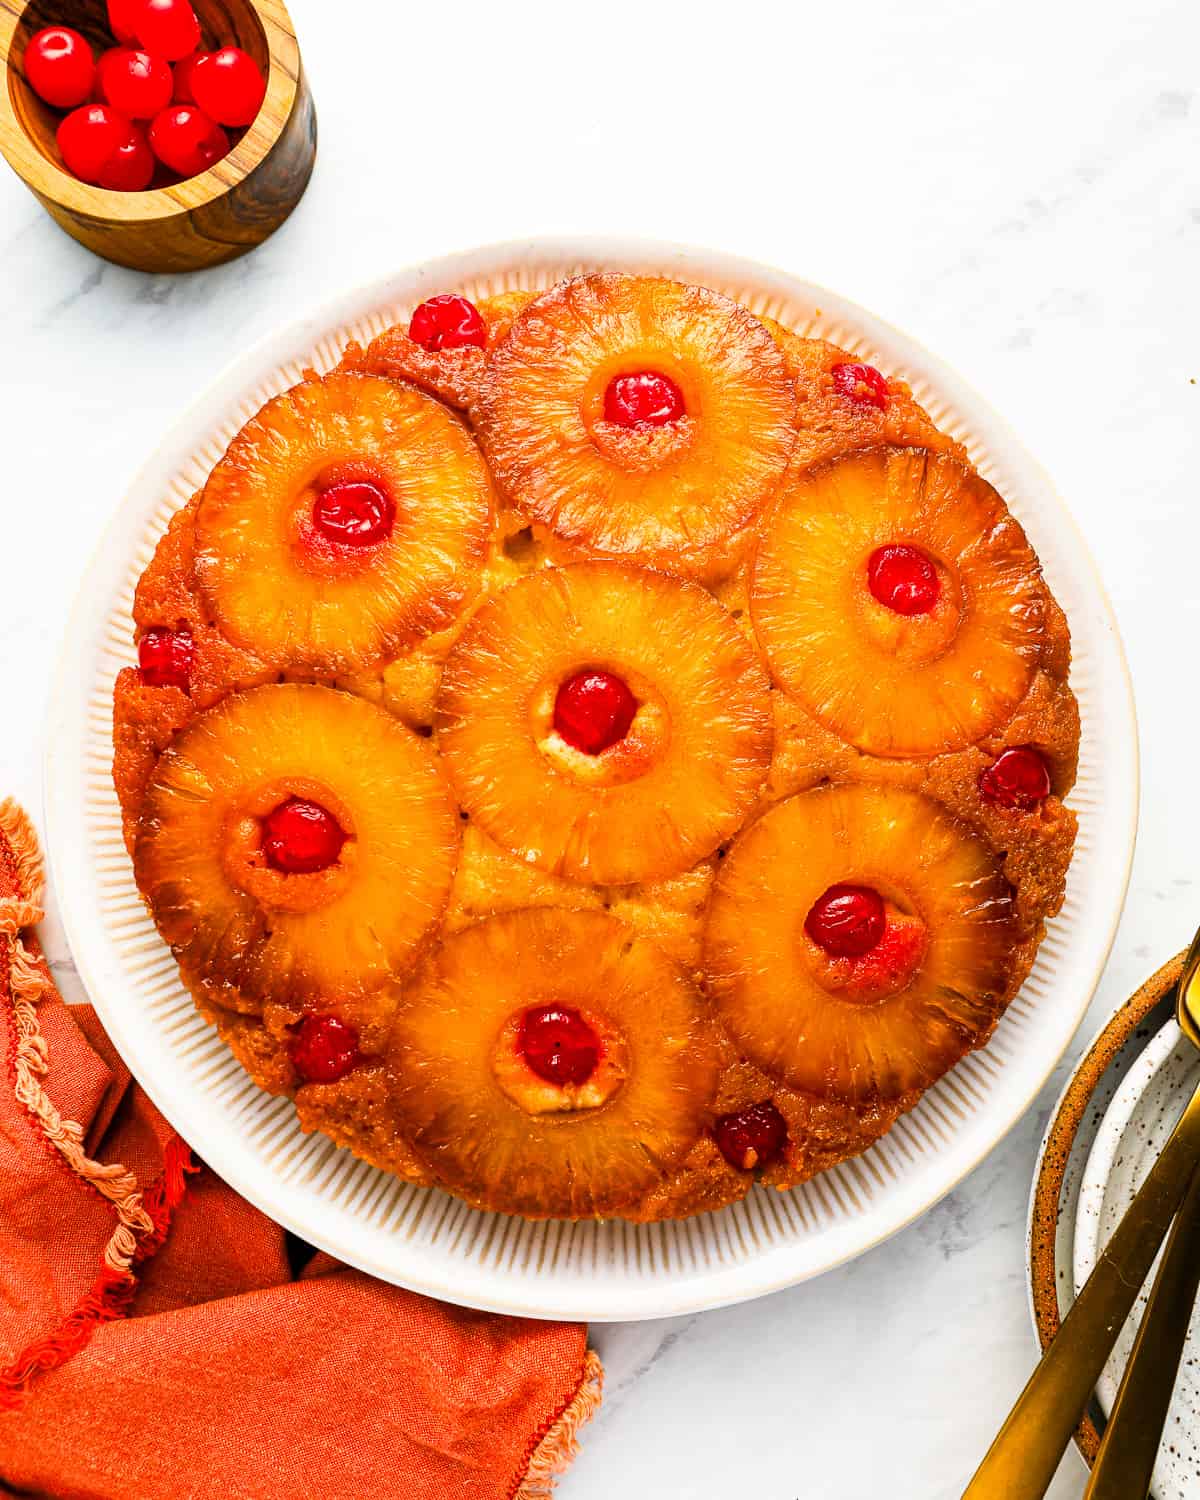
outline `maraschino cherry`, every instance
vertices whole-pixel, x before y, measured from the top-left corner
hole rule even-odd
[[[289,1055],[296,1070],[306,1082],[334,1082],[346,1075],[361,1059],[356,1028],[331,1015],[306,1016],[296,1029],[289,1045]]]
[[[886,918],[883,900],[876,891],[867,887],[845,884],[830,886],[814,903],[805,920],[805,931],[816,944],[832,957],[859,958],[872,950],[879,942],[885,930]]]
[[[560,685],[555,700],[553,722],[558,734],[574,748],[590,755],[598,755],[625,737],[637,712],[638,704],[625,682],[614,674],[598,669],[588,669],[569,678]]]
[[[155,116],[150,128],[150,144],[155,155],[164,164],[184,178],[200,175],[229,152],[230,140],[223,128],[193,104],[171,104]]]
[[[905,544],[892,544],[875,549],[868,562],[868,584],[872,594],[881,604],[901,615],[911,617],[927,613],[936,606],[941,590],[941,581],[932,560],[919,548]]]
[[[153,627],[144,634],[138,644],[138,662],[140,678],[143,685],[156,688],[170,686],[188,691],[196,645],[190,630],[185,626],[175,631],[164,627]]]
[[[659,372],[643,371],[615,377],[606,388],[604,400],[604,419],[626,429],[664,426],[681,418],[686,413],[683,393],[673,380]]]
[[[835,390],[842,396],[858,404],[884,410],[890,401],[887,380],[877,368],[864,363],[840,363],[833,366],[830,372]]]
[[[99,185],[121,147],[128,141],[134,129],[130,122],[105,103],[82,105],[66,116],[57,128],[56,139],[65,164],[77,178],[92,185]]]
[[[991,804],[1010,809],[1030,810],[1049,796],[1051,789],[1049,772],[1045,761],[1038,751],[1028,746],[1008,748],[980,774],[979,785],[982,798]]]
[[[517,1047],[531,1069],[542,1079],[559,1086],[583,1084],[591,1077],[600,1059],[601,1043],[596,1031],[576,1010],[565,1006],[551,1004],[528,1010],[522,1018],[517,1039]]]
[[[409,337],[429,353],[465,347],[485,348],[486,342],[486,326],[476,307],[464,297],[456,294],[442,294],[425,301],[416,308],[410,321]]]
[[[237,46],[227,46],[211,53],[203,54],[185,70],[185,79],[197,105],[213,120],[225,127],[242,127],[251,124],[261,108],[266,93],[266,80],[251,56]]]
[[[91,95],[95,72],[92,49],[84,37],[71,27],[54,26],[42,28],[29,39],[24,56],[24,74],[31,88],[46,103],[59,109],[73,109],[85,103]]]
[[[100,172],[97,185],[107,190],[122,191],[142,191],[150,186],[154,171],[154,159],[143,132],[131,123],[126,137],[117,147]]]
[[[97,69],[97,85],[105,101],[130,120],[150,120],[171,102],[173,83],[172,71],[166,62],[142,51],[125,48],[114,48],[103,54]]]
[[[747,1171],[767,1165],[780,1154],[786,1139],[786,1123],[776,1106],[771,1101],[763,1101],[722,1116],[714,1124],[714,1137],[722,1155],[734,1168]]]
[[[117,40],[122,46],[133,47],[137,45],[135,26],[137,14],[141,7],[142,0],[107,0],[107,11],[110,29]]]
[[[129,23],[142,49],[168,62],[178,61],[199,48],[201,41],[200,25],[189,0],[141,0],[136,9],[131,9]]]
[[[356,548],[372,546],[384,541],[391,533],[395,517],[395,507],[389,496],[377,485],[365,480],[344,480],[331,485],[320,493],[314,503],[312,515],[314,525],[326,539],[343,547]]]
[[[262,820],[262,848],[268,864],[273,868],[287,874],[310,874],[326,869],[337,861],[347,837],[333,815],[317,802],[294,797],[288,799]]]
[[[197,51],[178,61],[173,68],[173,86],[172,103],[196,103],[194,88],[194,72],[200,61],[207,54]]]

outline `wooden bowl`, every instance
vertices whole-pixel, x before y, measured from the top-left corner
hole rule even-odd
[[[308,184],[316,154],[316,119],[290,17],[282,0],[193,0],[206,48],[236,44],[248,52],[268,75],[267,93],[260,113],[224,158],[198,177],[136,193],[108,191],[82,183],[64,168],[54,135],[62,115],[41,102],[23,79],[23,56],[30,36],[46,25],[70,25],[84,34],[98,52],[114,44],[108,29],[105,0],[0,0],[0,63],[7,74],[0,95],[0,151],[59,225],[94,253],[120,264],[152,273],[202,269],[240,256],[266,239],[292,212]]]

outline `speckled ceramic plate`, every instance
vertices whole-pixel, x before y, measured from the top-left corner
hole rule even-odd
[[[1025,1111],[1075,1032],[1103,967],[1123,903],[1134,839],[1138,792],[1136,728],[1127,669],[1115,622],[1084,542],[1045,473],[998,416],[959,376],[908,337],[836,294],[764,266],[701,250],[623,240],[503,244],[427,263],[353,292],[245,353],[157,445],[109,528],[86,576],[68,629],[52,699],[46,768],[48,847],[68,937],[80,974],[116,1046],[160,1109],[202,1156],[250,1201],[306,1239],[368,1272],[444,1299],[505,1312],[596,1320],[667,1316],[754,1297],[818,1274],[874,1246],[930,1207],[978,1163]],[[1035,966],[985,1052],[970,1055],[872,1150],[788,1194],[759,1190],[719,1213],[663,1224],[530,1222],[475,1212],[447,1195],[401,1183],[298,1128],[290,1102],[260,1092],[196,1011],[138,896],[124,848],[111,776],[111,688],[118,669],[133,662],[131,607],[134,587],[171,515],[199,486],[238,428],[271,396],[300,379],[305,366],[330,369],[351,337],[365,341],[433,293],[455,288],[476,299],[516,288],[542,289],[569,275],[598,268],[665,275],[717,288],[800,333],[828,338],[907,381],[941,427],[962,442],[1023,523],[1072,626],[1074,655],[1071,678],[1084,723],[1078,780],[1070,800],[1080,819],[1063,914],[1051,924]]]
[[[1029,1229],[1029,1283],[1034,1327],[1042,1350],[1049,1345],[1083,1281],[1077,1279],[1077,1238],[1096,1238],[1090,1229],[1080,1234],[1080,1224],[1096,1219],[1104,1197],[1103,1180],[1098,1194],[1088,1169],[1095,1147],[1097,1170],[1106,1178],[1100,1162],[1114,1160],[1110,1132],[1097,1147],[1111,1109],[1113,1119],[1125,1116],[1165,1059],[1164,1028],[1173,1024],[1173,988],[1184,961],[1182,953],[1161,968],[1114,1014],[1082,1057],[1058,1101],[1041,1145],[1031,1198]],[[1096,1453],[1114,1387],[1104,1382],[1074,1438],[1081,1455],[1090,1464]],[[1155,1482],[1157,1500],[1196,1492],[1159,1489]]]

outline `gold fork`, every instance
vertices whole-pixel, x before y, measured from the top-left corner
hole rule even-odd
[[[1200,1168],[1195,1172],[1171,1230],[1164,1256],[1094,1463],[1084,1500],[1146,1500],[1200,1281]]]
[[[1188,1194],[1200,1157],[1200,1091],[1199,1087],[1133,1200],[961,1500],[1041,1500],[1186,1193],[1189,1198],[1155,1285],[1156,1312],[1149,1307],[1130,1365],[1133,1396],[1121,1385],[1127,1405],[1105,1462],[1117,1476],[1120,1433],[1130,1431],[1128,1413],[1144,1403],[1165,1413],[1177,1366],[1178,1350],[1165,1389],[1161,1368],[1151,1391],[1144,1373],[1156,1363],[1144,1350],[1181,1316],[1185,1326],[1178,1332],[1180,1349],[1190,1310],[1188,1252],[1190,1237],[1200,1223],[1200,1186]],[[1176,1018],[1183,1034],[1200,1051],[1200,930],[1196,932],[1177,985]],[[1111,1496],[1126,1500],[1143,1496],[1123,1474],[1124,1487],[1088,1491],[1093,1500]],[[1163,1420],[1160,1416],[1148,1462],[1152,1466]],[[1098,1458],[1093,1482],[1109,1483]],[[1143,1465],[1148,1441],[1144,1432],[1136,1454]],[[1120,1396],[1105,1434],[1117,1427]],[[1168,1262],[1172,1269],[1158,1296]],[[1141,1366],[1141,1377],[1132,1375],[1135,1362]]]

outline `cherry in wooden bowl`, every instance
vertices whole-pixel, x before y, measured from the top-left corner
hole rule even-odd
[[[236,44],[251,55],[267,78],[267,93],[258,115],[225,156],[201,175],[137,192],[108,191],[81,182],[64,167],[55,137],[62,115],[40,101],[24,79],[23,59],[29,39],[44,26],[65,25],[82,32],[98,54],[113,44],[104,0],[0,0],[0,62],[6,74],[0,93],[0,151],[59,225],[94,253],[123,265],[149,272],[178,272],[213,266],[242,255],[266,239],[290,215],[308,184],[316,154],[316,119],[292,24],[283,0],[193,0],[206,50]]]

